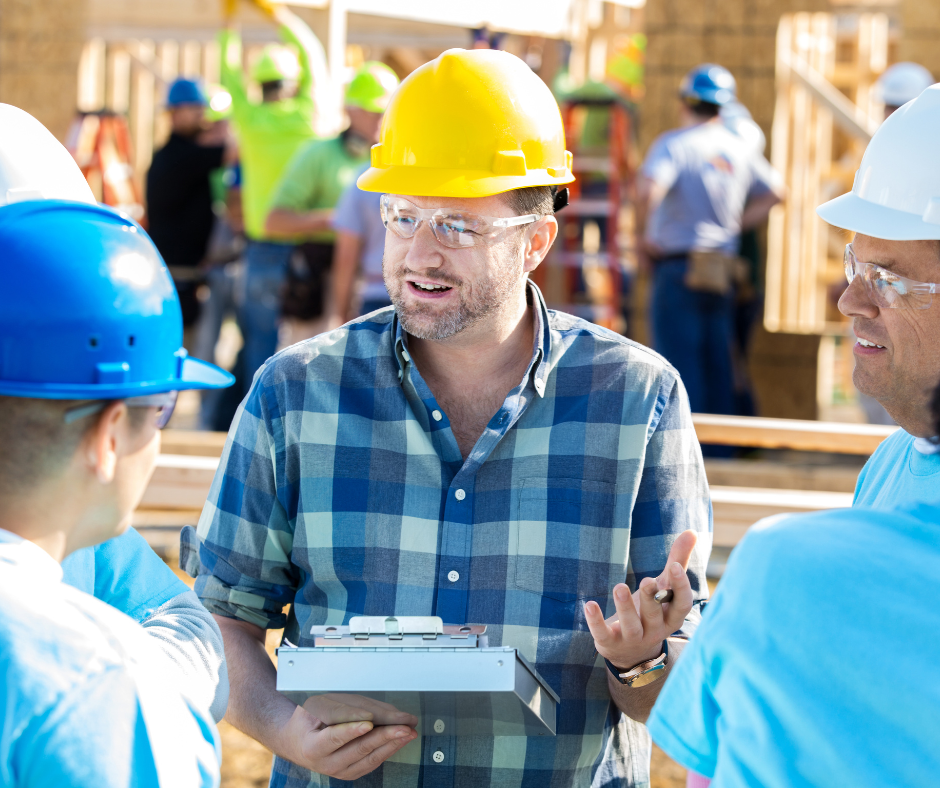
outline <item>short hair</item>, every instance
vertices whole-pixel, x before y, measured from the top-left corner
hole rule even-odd
[[[554,187],[545,185],[512,190],[505,193],[506,202],[516,215],[534,214],[540,217],[554,215]]]
[[[683,100],[687,107],[696,115],[703,118],[710,119],[717,117],[720,113],[721,106],[689,97],[683,97]]]
[[[18,497],[39,486],[43,480],[58,476],[65,471],[84,437],[100,421],[100,412],[67,425],[64,415],[67,410],[88,403],[88,401],[58,400],[0,396],[0,433],[3,437],[3,450],[0,454],[0,499]],[[144,425],[148,410],[140,408],[130,408],[129,422],[132,429],[136,430]]]

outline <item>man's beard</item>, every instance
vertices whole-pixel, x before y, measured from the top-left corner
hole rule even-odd
[[[387,261],[383,260],[383,274],[388,292],[402,326],[407,333],[421,340],[441,341],[452,337],[497,312],[518,293],[521,264],[515,249],[511,244],[493,250],[494,268],[486,278],[474,283],[471,296],[463,291],[464,280],[441,273],[419,275],[423,278],[454,288],[459,297],[459,305],[440,312],[433,301],[427,304],[406,305],[402,296],[405,288],[409,287],[405,277],[418,274],[403,265],[393,273],[389,271]]]

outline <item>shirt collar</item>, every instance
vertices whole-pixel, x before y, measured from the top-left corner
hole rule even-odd
[[[926,455],[940,454],[940,438],[935,437],[931,439],[925,438],[915,438],[913,445],[915,449],[921,454]]]
[[[44,550],[34,543],[8,531],[0,529],[0,566],[4,565],[26,570],[35,578],[44,583],[57,583],[62,580],[63,572],[61,565]]]
[[[536,392],[539,397],[543,397],[546,389],[546,379],[550,371],[550,365],[548,360],[551,356],[551,335],[548,310],[540,290],[530,279],[527,286],[535,314],[535,337],[532,360],[529,369]],[[406,334],[402,328],[396,312],[392,322],[392,335],[394,343],[394,353],[399,369],[399,380],[403,379],[406,366],[411,360],[408,352]]]

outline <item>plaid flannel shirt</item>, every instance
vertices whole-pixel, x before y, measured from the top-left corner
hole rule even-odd
[[[347,623],[353,615],[438,615],[447,623],[487,623],[490,644],[517,647],[560,696],[556,737],[455,737],[424,734],[355,785],[383,787],[492,786],[639,786],[648,784],[650,744],[645,727],[623,716],[610,700],[605,662],[597,655],[582,610],[586,600],[595,599],[608,617],[614,613],[612,586],[625,580],[634,590],[641,579],[661,573],[674,537],[689,527],[701,535],[688,571],[698,601],[706,597],[705,568],[711,541],[711,510],[704,470],[685,391],[674,369],[657,354],[596,325],[546,308],[537,287],[529,288],[537,328],[531,364],[464,461],[447,418],[407,353],[407,339],[391,307],[294,346],[274,356],[259,373],[235,419],[197,531],[184,530],[180,564],[197,579],[195,589],[210,612],[271,628],[286,626],[285,637],[298,646],[312,645],[312,625]],[[348,786],[276,758],[271,786]],[[679,634],[690,635],[701,616],[696,604]]]

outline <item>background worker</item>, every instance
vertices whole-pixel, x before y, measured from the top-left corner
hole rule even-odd
[[[332,227],[333,211],[344,189],[353,184],[363,165],[368,162],[370,149],[378,140],[379,127],[389,99],[400,82],[392,69],[380,62],[370,61],[359,67],[346,91],[345,106],[350,126],[335,138],[310,142],[300,149],[285,171],[273,195],[265,229],[270,235],[300,243],[304,270],[300,276],[289,276],[282,303],[282,316],[303,322],[286,345],[317,334],[326,326],[322,319],[328,276],[334,256],[335,232]],[[377,210],[373,222],[381,222]]]
[[[333,329],[354,318],[391,305],[382,272],[386,231],[381,216],[381,194],[361,190],[354,181],[343,191],[333,216],[333,224],[336,234],[336,240],[328,301],[327,328]],[[362,281],[358,293],[356,287],[360,273]],[[365,167],[357,175],[369,168]]]
[[[573,177],[560,111],[548,88],[521,59],[501,51],[453,49],[412,72],[393,96],[361,188],[380,193],[387,226],[384,277],[394,306],[283,350],[262,369],[237,416],[197,531],[183,530],[180,561],[222,627],[233,682],[227,720],[277,753],[272,784],[291,788],[358,779],[366,786],[626,785],[647,783],[651,746],[641,723],[699,615],[710,536],[710,511],[703,465],[681,379],[661,357],[615,333],[569,315],[550,311],[528,276],[544,260],[558,232],[553,210]],[[264,648],[265,630],[286,625],[286,639],[304,647],[312,624],[364,613],[380,615],[437,615],[447,623],[486,622],[491,645],[516,646],[561,696],[556,737],[461,737],[428,731],[416,742],[413,718],[342,709],[341,717],[316,698],[299,707],[277,692],[274,667]],[[652,597],[662,584],[674,588],[675,600],[663,608]]]
[[[0,374],[0,432],[5,436],[0,461],[0,673],[4,679],[0,782],[12,788],[53,785],[86,788],[140,786],[211,786],[219,784],[218,742],[208,707],[214,704],[217,718],[224,712],[227,689],[218,630],[193,595],[128,526],[159,454],[159,429],[170,417],[178,390],[228,385],[232,378],[222,370],[189,358],[181,348],[182,324],[178,295],[154,245],[134,222],[96,203],[74,160],[39,122],[15,108],[0,104],[0,271],[6,285],[0,293],[0,341],[5,349]],[[44,193],[49,199],[9,203],[15,193]]]
[[[889,66],[876,82],[875,89],[875,97],[884,104],[884,114],[885,120],[900,107],[918,97],[924,90],[935,82],[932,73],[921,65],[913,62],[900,62]]]
[[[243,354],[245,375],[250,380],[254,373],[277,349],[280,293],[294,244],[270,236],[265,229],[265,221],[275,187],[292,157],[303,145],[314,137],[315,106],[313,92],[315,66],[318,80],[326,81],[324,56],[318,40],[302,20],[281,5],[270,9],[283,38],[297,50],[277,45],[266,46],[250,75],[261,87],[262,100],[260,104],[249,99],[242,70],[241,42],[232,22],[220,35],[222,51],[221,81],[232,97],[232,120],[239,142],[242,183],[241,193],[247,242],[246,249],[245,294],[240,322],[244,338]]]
[[[738,255],[741,230],[763,223],[772,207],[783,199],[783,183],[766,162],[721,123],[720,108],[735,99],[736,82],[730,73],[720,66],[706,63],[688,72],[680,87],[680,128],[663,134],[652,143],[637,180],[637,241],[643,267],[652,266],[651,324],[654,348],[676,366],[688,391],[692,412],[733,414],[735,407],[732,355],[736,279],[741,269]]]
[[[223,128],[209,129],[205,116],[208,101],[202,86],[194,80],[180,78],[171,84],[167,97],[167,108],[170,116],[171,132],[166,145],[155,153],[146,179],[146,195],[150,235],[170,269],[181,302],[186,340],[183,345],[193,353],[195,339],[191,334],[199,315],[198,287],[202,278],[200,264],[204,261],[215,221],[211,175],[223,166],[226,153],[226,136]]]

